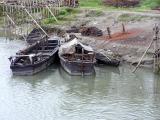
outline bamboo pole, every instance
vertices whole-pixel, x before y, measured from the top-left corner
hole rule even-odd
[[[17,27],[17,26],[10,16],[6,13],[6,15],[13,24],[14,24],[15,28]],[[24,38],[25,42],[26,40],[26,39],[24,35],[21,36]]]
[[[58,0],[58,7],[57,14],[59,14],[60,9],[62,2],[61,0]],[[57,7],[56,6],[56,8],[57,8]]]
[[[58,20],[57,19],[48,6],[46,4],[46,7],[51,14],[54,18],[57,23],[58,23]]]
[[[45,5],[42,7],[43,18],[47,17],[46,16],[46,10]],[[43,4],[45,4],[46,4],[44,0],[42,0]]]
[[[43,9],[42,8],[42,0],[40,0],[40,6],[41,4],[40,9],[41,19],[43,18],[42,15],[43,17],[42,13]]]
[[[21,16],[22,24],[24,21],[24,12],[22,8],[21,9]],[[21,5],[22,4],[23,7],[25,5],[25,1],[22,1]]]
[[[141,63],[141,62],[149,49],[153,43],[154,42],[154,38],[150,43],[149,45],[140,59],[137,65],[133,71],[132,70],[133,74],[137,69]]]
[[[38,27],[42,30],[45,35],[49,37],[47,33],[45,31],[38,23],[28,11],[24,6],[24,9],[26,12],[32,19]]]

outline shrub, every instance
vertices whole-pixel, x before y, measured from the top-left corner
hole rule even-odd
[[[140,0],[103,0],[103,4],[104,3],[107,5],[109,5],[117,7],[131,7],[132,6],[133,7],[139,4],[140,2]]]

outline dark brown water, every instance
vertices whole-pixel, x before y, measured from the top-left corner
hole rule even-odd
[[[136,74],[131,73],[130,66],[120,66],[118,70],[118,68],[114,68],[101,66],[102,67],[96,67],[96,75],[94,76],[80,77],[82,76],[71,76],[64,72],[62,68],[58,65],[54,65],[50,67],[46,70],[38,74],[33,76],[23,77],[13,76],[10,70],[9,65],[8,57],[15,54],[16,51],[24,47],[25,43],[22,41],[15,40],[13,41],[5,41],[5,38],[0,38],[0,105],[0,120],[156,120],[160,119],[160,77],[153,74],[151,70],[145,69],[139,69]]]

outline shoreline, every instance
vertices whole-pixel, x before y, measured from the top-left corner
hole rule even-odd
[[[153,28],[155,23],[156,23],[160,24],[160,14],[154,13],[156,14],[141,12],[117,11],[119,12],[111,11],[101,11],[101,13],[97,15],[97,14],[96,10],[84,10],[80,13],[77,13],[77,14],[73,21],[71,21],[67,24],[57,25],[46,25],[49,26],[57,27],[64,30],[68,29],[72,26],[80,27],[83,23],[86,26],[93,26],[98,28],[103,31],[104,37],[101,38],[97,37],[87,36],[83,36],[79,34],[74,34],[82,41],[80,42],[86,43],[90,45],[95,49],[110,50],[117,54],[117,55],[121,56],[121,60],[124,64],[128,63],[129,64],[136,64],[139,60],[143,53],[146,49],[149,43],[153,38]],[[134,30],[139,31],[131,36],[130,36],[126,38],[122,37],[115,39],[112,40],[106,39],[107,33],[106,28],[108,25],[111,29],[112,33],[111,35],[118,34],[116,33],[121,32],[122,28],[121,24],[124,23],[126,28],[126,31],[130,31]],[[153,60],[153,55],[154,51],[153,50],[153,45],[150,50],[147,53],[147,54],[142,62],[144,65],[142,66],[151,66],[148,68],[152,68]],[[26,28],[31,30],[33,26],[29,27],[27,25],[29,24],[23,25],[23,33],[22,30],[20,35],[18,30],[13,30],[12,33],[15,34],[20,37],[24,34],[28,33],[27,32]]]

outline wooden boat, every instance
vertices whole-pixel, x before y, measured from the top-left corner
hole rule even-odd
[[[10,67],[10,68],[12,71],[13,75],[32,75],[37,73],[45,69],[55,61],[58,57],[59,40],[54,38],[53,36],[51,37],[45,41],[40,41],[33,44],[27,48],[19,52],[14,56],[12,56],[9,58],[11,62]]]
[[[36,42],[41,40],[45,40],[45,36],[46,36],[42,30],[39,28],[34,28],[28,35],[26,39],[26,42],[30,45]],[[49,35],[47,36],[52,36],[53,34],[57,36],[58,37],[62,38],[65,34],[65,31],[58,28],[53,28],[45,27],[41,27],[45,30],[44,31],[47,31],[45,32]]]
[[[102,53],[98,52],[97,52],[95,56],[96,56],[96,60],[97,64],[102,64],[112,66],[118,67],[120,63],[120,60],[110,57],[112,56],[107,56]]]
[[[45,39],[45,35],[42,31],[42,30],[38,28],[34,28],[28,35],[26,39],[27,43],[30,45],[38,41],[43,40]]]
[[[71,41],[60,46],[59,50],[59,54],[60,62],[65,71],[69,73],[71,75],[91,75],[95,73],[94,65],[95,61],[95,55],[92,48],[81,43],[80,43],[76,38]]]

